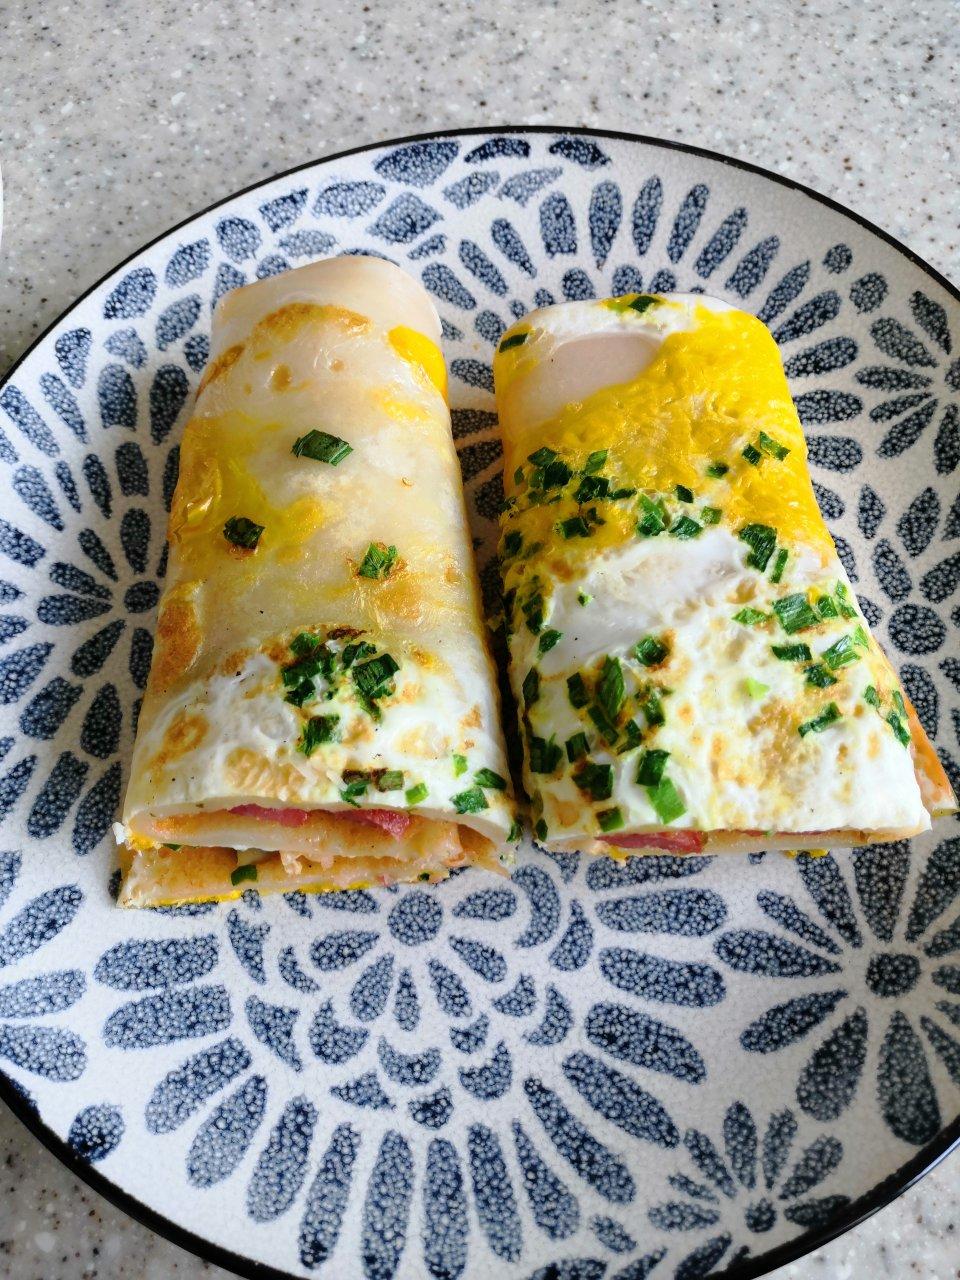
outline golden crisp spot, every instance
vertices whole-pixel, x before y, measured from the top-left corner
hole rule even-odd
[[[150,769],[160,769],[196,749],[204,740],[210,727],[205,714],[198,712],[190,713],[182,709],[172,720],[165,731],[160,748],[149,764]]]
[[[461,575],[459,570],[455,564],[449,563],[445,566],[443,576],[445,581],[450,585],[457,585],[461,579]]]
[[[252,341],[258,345],[266,341],[289,342],[308,326],[333,325],[347,336],[357,336],[366,332],[372,327],[369,319],[345,308],[331,305],[300,302],[294,302],[286,305],[260,319],[253,332]]]
[[[244,666],[251,655],[252,651],[248,649],[241,649],[231,653],[224,657],[220,664],[220,674],[227,676],[235,676],[240,674]]]
[[[242,391],[243,395],[248,397],[253,394],[253,387],[252,383],[248,382],[243,384]]]
[[[445,400],[447,399],[447,372],[442,352],[433,341],[418,331],[406,326],[398,326],[390,330],[388,338],[395,351],[413,367],[419,381],[436,389]]]
[[[328,362],[328,367],[332,372],[337,373],[342,372],[345,367],[344,361],[338,358],[331,358]]]
[[[413,481],[408,479],[405,477],[401,477],[401,483],[403,487],[409,488],[413,488]]]
[[[292,374],[288,365],[281,363],[273,370],[270,379],[270,384],[272,389],[277,392],[282,392],[288,389],[292,384]]]
[[[199,587],[198,583],[188,582],[174,589],[164,598],[157,621],[156,641],[149,679],[149,691],[153,694],[165,691],[192,667],[200,651],[202,636],[194,597]]]
[[[567,828],[576,826],[580,819],[582,811],[581,806],[570,801],[564,800],[559,800],[554,807],[555,815],[562,826]]]
[[[226,349],[208,365],[199,384],[198,397],[202,394],[206,387],[224,375],[238,360],[244,352],[244,344],[236,344]]]
[[[383,388],[376,387],[371,390],[370,395],[373,402],[386,416],[396,421],[407,422],[413,422],[427,419],[428,415],[422,404],[406,397],[397,396],[392,392]]]
[[[462,729],[474,728],[478,729],[482,727],[482,717],[479,705],[475,704],[465,716],[461,718],[460,724]]]
[[[291,801],[299,798],[303,785],[301,775],[293,765],[276,761],[245,747],[236,747],[227,756],[224,765],[224,778],[227,785],[239,792],[251,792],[277,800]]]

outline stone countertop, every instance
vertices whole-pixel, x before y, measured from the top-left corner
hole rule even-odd
[[[634,131],[701,145],[760,164],[811,185],[871,219],[954,279],[960,278],[960,222],[957,211],[960,27],[955,0],[783,2],[668,0],[526,0],[519,22],[516,0],[443,0],[313,6],[290,2],[84,0],[5,0],[0,105],[4,222],[0,256],[0,373],[76,296],[128,254],[183,217],[257,180],[328,152],[433,128],[510,123],[585,125]],[[25,1280],[59,1280],[225,1276],[130,1220],[81,1184],[0,1107],[0,1275]],[[785,1280],[873,1280],[885,1276],[946,1280],[957,1275],[960,1205],[955,1158],[866,1224],[778,1274]]]

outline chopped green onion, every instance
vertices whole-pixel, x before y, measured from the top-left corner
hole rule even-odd
[[[568,760],[572,763],[584,758],[589,753],[589,744],[586,734],[581,731],[569,738],[565,744]]]
[[[513,843],[518,842],[522,836],[522,827],[520,821],[515,818],[512,823],[506,838],[508,842]]]
[[[575,709],[579,709],[587,705],[590,700],[590,696],[581,673],[576,673],[567,678],[568,697],[571,704]]]
[[[343,801],[354,807],[360,807],[357,803],[357,797],[365,795],[368,785],[368,780],[361,777],[349,782],[345,788],[340,792],[340,796]]]
[[[665,717],[662,702],[656,690],[651,690],[641,704],[641,709],[645,716],[648,727],[653,728],[665,724]]]
[[[761,459],[761,455],[758,449],[753,444],[749,444],[742,450],[742,456],[749,463],[754,466],[758,465]]]
[[[498,352],[502,353],[519,346],[526,342],[530,331],[526,331],[506,336],[501,341],[498,348]]]
[[[316,687],[312,679],[305,678],[285,696],[285,701],[297,707],[302,707],[309,701],[313,700],[316,695]]]
[[[841,718],[841,713],[835,703],[831,702],[815,717],[799,726],[798,731],[802,738],[812,732],[821,732],[827,727]]]
[[[404,789],[404,772],[400,770],[385,770],[376,775],[376,783],[378,791],[385,792],[400,790]]]
[[[896,712],[891,710],[885,717],[886,721],[890,726],[901,745],[908,747],[911,742],[911,736],[909,731],[900,717]]]
[[[598,764],[586,761],[573,773],[573,779],[579,789],[590,795],[596,802],[608,799],[612,796],[614,779],[613,767],[608,764]]]
[[[532,666],[523,680],[522,689],[525,707],[529,707],[538,701],[540,694],[540,679],[538,670]]]
[[[308,757],[321,745],[336,740],[339,715],[332,714],[313,717],[304,724],[297,748],[301,753]]]
[[[641,756],[635,781],[642,786],[655,786],[661,781],[666,763],[670,753],[660,749],[647,749]]]
[[[607,656],[604,661],[596,691],[596,699],[611,721],[615,721],[623,705],[625,694],[625,688],[622,667],[619,659]]]
[[[183,846],[180,844],[168,843],[164,843],[163,847],[169,849],[173,851],[179,851]]]
[[[776,584],[780,584],[788,558],[788,552],[784,547],[778,550],[773,570],[770,576],[770,581]]]
[[[387,546],[383,543],[371,543],[368,547],[357,572],[359,576],[369,579],[381,580],[387,577],[391,571],[397,559],[397,546]]]
[[[864,648],[869,648],[869,639],[862,625],[858,624],[853,633],[853,637],[854,643]]]
[[[619,807],[613,807],[598,812],[597,817],[598,825],[603,832],[609,832],[621,829],[625,825],[622,813]]]
[[[544,819],[540,817],[535,824],[534,830],[537,837],[541,841],[546,840],[548,833],[547,825]]]
[[[514,474],[514,483],[519,486],[522,482],[524,475],[524,469],[522,465],[516,468]]]
[[[661,499],[655,503],[645,495],[641,493],[640,500],[640,506],[643,514],[636,527],[638,535],[645,536],[656,536],[666,529],[668,519],[666,509]]]
[[[561,761],[563,749],[552,740],[534,736],[529,739],[529,765],[531,773],[541,773],[546,774],[553,773]]]
[[[321,430],[314,429],[296,440],[292,448],[292,453],[296,456],[302,456],[336,466],[353,452],[353,448],[345,440]]]
[[[543,625],[544,600],[540,592],[535,592],[520,606],[525,617],[528,630],[533,634],[538,635]]]
[[[579,591],[577,597],[579,606],[583,607],[592,601],[593,597],[583,591]]]
[[[609,496],[612,500],[619,500],[628,498],[634,496],[637,491],[635,487],[621,487],[610,491]]]
[[[388,691],[386,687],[388,681],[399,669],[399,665],[390,654],[384,654],[352,667],[352,677],[355,685],[359,692],[369,698],[376,698]]]
[[[759,431],[758,443],[761,450],[765,453],[779,460],[783,460],[790,452],[790,449],[779,442],[762,431]]]
[[[475,772],[474,779],[475,783],[481,788],[498,790],[503,791],[507,789],[507,782],[503,777],[491,769],[484,767]]]
[[[557,452],[545,446],[528,455],[528,460],[536,466],[545,466],[556,459],[558,456]]]
[[[832,675],[822,663],[817,663],[804,669],[805,678],[807,684],[814,687],[825,688],[837,683],[837,679]]]
[[[655,666],[663,662],[669,654],[669,647],[656,636],[649,635],[642,638],[634,647],[633,652],[638,660],[647,667]]]
[[[515,530],[505,535],[503,544],[504,554],[507,556],[512,556],[518,553],[522,545],[522,534]]]
[[[881,701],[880,696],[877,690],[874,686],[870,685],[864,691],[864,698],[870,705],[879,710],[881,706]]]
[[[606,498],[609,493],[609,481],[606,477],[595,475],[589,475],[582,478],[578,487],[574,494],[574,499],[580,504],[596,498]]]
[[[706,506],[700,509],[700,518],[704,526],[711,526],[716,525],[720,522],[722,515],[721,509],[710,506]]]
[[[478,812],[489,807],[487,800],[482,790],[478,785],[451,797],[451,801],[456,811],[461,814]]]
[[[682,539],[691,539],[697,537],[702,530],[702,526],[696,521],[686,515],[681,515],[673,524],[670,528],[669,533],[673,536]]]
[[[617,747],[617,754],[622,754],[635,749],[641,745],[643,736],[640,727],[635,720],[629,719],[624,726],[624,742]]]
[[[815,605],[817,611],[821,619],[837,618],[839,615],[837,607],[831,596],[824,595],[817,598]]]
[[[543,489],[562,487],[567,484],[573,474],[571,468],[559,458],[544,466],[542,485]]]
[[[602,449],[591,452],[587,458],[583,468],[584,474],[589,475],[599,472],[606,462],[608,455],[608,449]]]
[[[852,636],[843,635],[836,642],[823,652],[821,656],[831,670],[835,670],[841,667],[858,661],[860,657],[856,650]]]
[[[591,533],[590,527],[582,515],[577,515],[558,522],[556,529],[566,541],[576,537],[589,537]]]
[[[427,798],[428,793],[428,789],[425,783],[421,782],[406,790],[405,795],[406,802],[410,806],[414,806],[420,803]]]
[[[729,470],[729,465],[721,461],[715,461],[706,467],[706,473],[708,477],[719,479],[723,477]]]
[[[238,866],[231,872],[231,883],[235,886],[243,882],[248,881],[256,882],[258,879],[258,867],[254,864],[248,864],[246,865]]]
[[[376,647],[365,641],[346,645],[341,654],[341,660],[345,669],[349,669],[353,662],[372,655],[376,652]]]
[[[731,617],[733,621],[746,625],[755,625],[762,622],[768,621],[772,615],[768,614],[749,606],[746,606]]]
[[[747,694],[752,698],[759,699],[769,692],[770,686],[759,681],[752,677],[745,677],[744,684]]]
[[[837,598],[839,609],[842,617],[849,620],[857,617],[856,611],[850,604],[848,599],[849,593],[846,585],[843,581],[837,580],[835,587],[835,594]]]
[[[467,772],[468,764],[466,756],[455,752],[453,755],[454,776],[457,777]]]
[[[799,593],[795,593],[774,602],[773,607],[784,630],[789,634],[817,625],[818,619],[805,596]]]
[[[637,314],[643,314],[646,310],[655,305],[660,301],[659,297],[654,295],[639,294],[628,303],[628,309],[634,310]]]
[[[670,778],[663,777],[656,785],[647,788],[647,794],[651,804],[661,822],[668,824],[686,812],[686,807]]]
[[[771,645],[772,651],[777,658],[783,661],[811,661],[812,655],[809,645],[803,642],[786,645]]]
[[[764,524],[752,523],[744,526],[738,532],[738,538],[750,547],[751,551],[746,560],[747,564],[756,568],[761,572],[765,571],[770,558],[775,548],[777,536],[776,530]]]
[[[223,535],[232,544],[246,550],[255,550],[265,527],[243,516],[233,516],[228,519],[223,527]]]
[[[899,689],[895,689],[892,693],[892,700],[900,715],[908,719],[905,703],[902,695]]]
[[[619,731],[617,725],[610,718],[601,706],[595,703],[588,708],[588,715],[607,743],[612,746],[616,743],[619,737]]]
[[[322,642],[319,637],[309,632],[301,632],[291,641],[290,648],[293,653],[300,658],[314,653],[321,646]]]
[[[675,486],[676,497],[680,501],[686,503],[692,503],[694,499],[693,491],[680,483]]]
[[[540,634],[538,650],[540,655],[542,656],[555,646],[562,636],[560,631],[553,629],[547,629]]]

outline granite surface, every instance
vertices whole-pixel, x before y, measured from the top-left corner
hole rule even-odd
[[[0,374],[69,302],[120,260],[182,217],[258,179],[331,151],[431,128],[521,122],[610,127],[695,143],[756,162],[818,188],[890,231],[954,280],[960,279],[959,167],[960,9],[954,0],[703,3],[699,0],[501,0],[356,4],[162,0],[146,5],[119,0],[0,0],[0,158],[3,168],[4,227],[0,253]],[[77,1181],[0,1106],[0,1276],[28,1280],[226,1276],[137,1225]],[[947,1280],[960,1276],[957,1157],[860,1228],[778,1274],[785,1280],[874,1280],[887,1276]]]

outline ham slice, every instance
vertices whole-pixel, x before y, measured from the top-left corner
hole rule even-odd
[[[696,853],[703,849],[706,837],[700,832],[685,830],[678,830],[631,835],[620,837],[602,838],[603,842],[619,848],[632,849],[657,848],[676,853]]]
[[[358,809],[354,811],[326,815],[330,818],[375,825],[395,839],[401,839],[406,833],[412,820],[405,812],[383,809]],[[294,808],[273,808],[252,804],[245,804],[231,808],[231,813],[275,822],[281,826],[294,828],[303,826],[310,820],[311,811]]]

